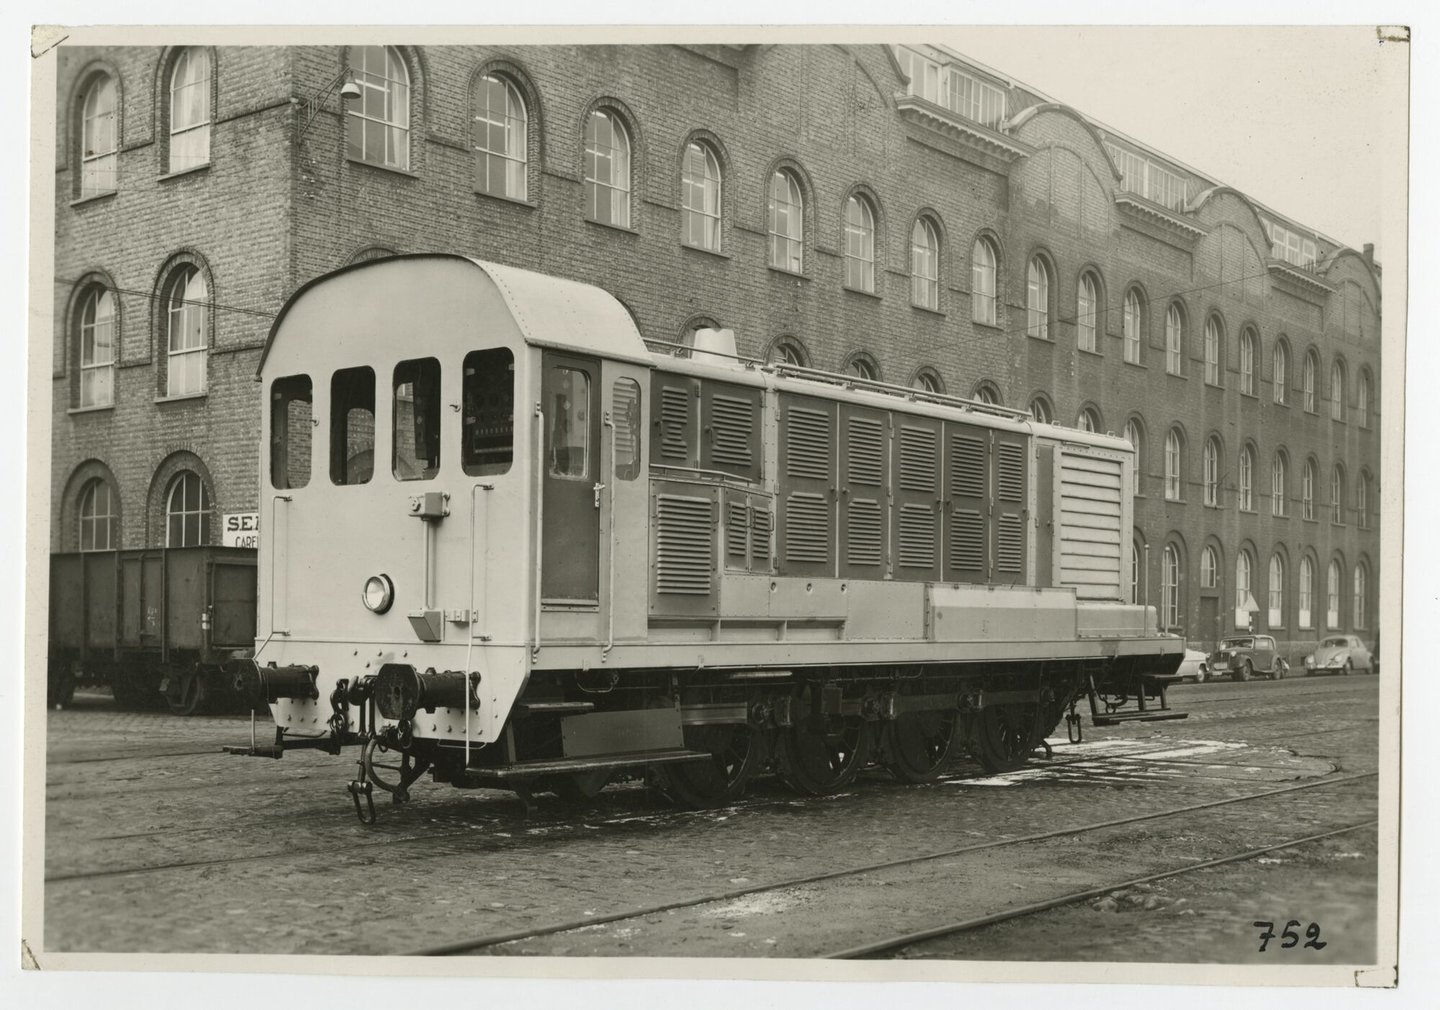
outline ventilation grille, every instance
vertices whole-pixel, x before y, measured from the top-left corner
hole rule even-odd
[[[985,497],[985,468],[986,444],[981,438],[966,436],[957,436],[951,439],[951,496],[957,498],[979,499]]]
[[[751,507],[751,556],[756,566],[768,571],[771,565],[773,520],[773,515],[768,507]]]
[[[786,531],[785,538],[785,557],[787,562],[802,563],[827,563],[830,557],[830,507],[826,495],[802,492],[795,492],[790,495],[785,504]]]
[[[901,490],[930,494],[934,493],[936,481],[936,432],[929,430],[902,426],[900,433],[900,476],[899,483]]]
[[[1024,573],[1025,519],[1016,513],[1005,513],[997,516],[997,543],[995,568],[998,573],[1015,574]]]
[[[711,581],[714,564],[713,545],[714,504],[710,499],[661,494],[657,496],[656,566],[657,593],[676,595],[708,595],[711,591]]]
[[[831,448],[830,417],[826,412],[792,406],[787,413],[787,475],[792,478],[827,480],[831,474],[832,453]]]
[[[1120,461],[1066,451],[1061,457],[1060,484],[1060,506],[1057,520],[1059,547],[1059,583],[1075,587],[1077,597],[1084,599],[1121,599],[1128,587],[1122,579],[1123,538],[1122,533],[1122,466]]]
[[[747,558],[750,532],[749,525],[749,506],[743,501],[729,501],[726,505],[726,554],[728,558],[743,560]]]
[[[882,510],[879,502],[871,499],[857,499],[850,502],[847,509],[848,536],[846,561],[849,565],[862,566],[879,566],[882,562],[883,523]]]
[[[687,433],[691,395],[688,389],[666,386],[661,389],[661,454],[663,458],[684,464],[688,462],[690,457]]]
[[[949,525],[950,539],[950,565],[953,570],[974,573],[983,572],[985,559],[985,524],[981,512],[973,509],[956,509],[952,512]]]
[[[713,458],[716,463],[749,469],[753,464],[752,434],[753,426],[753,403],[748,399],[716,394],[711,398],[712,410],[710,419],[713,436]]]
[[[884,431],[881,422],[872,419],[853,417],[848,420],[848,435],[847,462],[849,483],[880,487],[883,480],[883,445]]]
[[[1024,447],[1018,444],[1002,442],[998,446],[997,498],[1002,502],[1024,502],[1025,478],[1025,462]]]
[[[898,562],[901,567],[927,569],[933,568],[935,564],[935,548],[936,516],[932,507],[911,503],[900,506],[898,521]]]

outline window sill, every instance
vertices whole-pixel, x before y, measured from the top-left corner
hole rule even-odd
[[[1171,503],[1183,505],[1186,504],[1186,500],[1182,498],[1165,496],[1163,500],[1166,504]]]
[[[1077,347],[1077,353],[1103,360],[1104,356],[1101,352],[1081,347]]]
[[[639,235],[638,229],[627,225],[621,225],[597,220],[589,218],[585,218],[586,224],[624,234],[633,235]]]
[[[911,305],[912,309],[942,318],[946,318],[946,313],[938,308],[934,308],[912,302]]]
[[[163,404],[188,401],[207,398],[209,391],[201,391],[201,392],[181,394],[170,396],[161,396],[154,398],[154,403],[159,404]]]
[[[106,200],[115,197],[118,193],[118,189],[80,197],[70,201],[69,206],[73,208]]]
[[[679,246],[684,250],[711,256],[724,260],[731,260],[731,255],[719,249],[713,249],[692,244],[682,241]]]
[[[409,170],[381,164],[347,155],[346,159],[350,164],[363,166],[367,168],[396,175],[401,177],[419,180],[419,175]]]
[[[1184,380],[1188,377],[1183,373],[1173,371],[1167,368],[1165,374],[1169,377]]]
[[[988,322],[972,318],[972,324],[979,329],[991,330],[997,333],[1003,334],[1005,332],[998,322]]]
[[[1126,359],[1122,362],[1124,364],[1137,369],[1148,370],[1148,367],[1142,361],[1134,361]]]
[[[527,199],[518,198],[479,190],[474,190],[475,195],[484,199],[533,210],[538,209],[538,204]]]
[[[767,264],[767,268],[771,273],[798,280],[809,280],[810,278],[802,272],[793,271],[783,267],[776,266],[772,264]]]
[[[209,171],[211,165],[210,161],[206,163],[183,169],[176,170],[159,176],[158,181],[162,183],[179,178]]]
[[[856,288],[846,285],[842,285],[842,290],[848,293],[873,299],[877,301],[882,300],[880,295],[876,292],[867,290],[860,288]]]
[[[1240,396],[1253,400],[1259,400],[1258,394],[1251,392],[1247,392],[1242,389]]]
[[[1204,384],[1206,389],[1224,393],[1225,387],[1207,380]]]
[[[79,415],[113,411],[115,406],[113,402],[108,404],[79,407],[72,407],[67,409],[67,415]]]

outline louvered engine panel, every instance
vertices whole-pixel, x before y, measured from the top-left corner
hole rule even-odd
[[[783,555],[786,562],[792,564],[827,564],[831,555],[830,505],[827,496],[803,492],[794,492],[786,498],[785,509],[786,535]]]
[[[937,446],[938,435],[934,430],[918,427],[902,422],[900,429],[900,458],[898,486],[900,490],[925,494],[935,493],[938,473]]]
[[[837,571],[837,490],[838,470],[837,405],[823,400],[782,393],[779,398],[778,523],[778,545],[775,551],[780,575],[834,577]]]
[[[956,581],[978,581],[983,579],[986,570],[985,533],[985,517],[976,509],[957,509],[951,511],[949,519],[949,556],[946,563]]]
[[[696,450],[695,403],[695,385],[693,379],[656,372],[651,389],[657,406],[654,418],[655,435],[652,439],[651,459],[660,464],[681,467],[694,467],[699,463]]]
[[[732,570],[770,573],[772,566],[773,499],[769,495],[747,491],[739,488],[727,487],[724,491],[724,551],[726,568]]]
[[[732,474],[749,482],[757,482],[761,476],[761,452],[759,436],[763,398],[763,389],[705,379],[700,384],[701,422],[702,428],[700,468]]]
[[[987,441],[983,434],[954,434],[950,442],[949,474],[950,494],[952,498],[968,498],[981,499],[986,497]]]
[[[1123,581],[1125,537],[1123,472],[1121,460],[1066,448],[1058,452],[1056,543],[1058,558],[1058,584],[1074,587],[1080,599],[1122,599],[1125,586]]]
[[[762,505],[752,505],[750,516],[750,570],[769,573],[772,569],[774,518],[771,499],[765,498]]]
[[[947,422],[944,427],[945,489],[946,494],[944,576],[947,581],[975,583],[989,581],[994,550],[992,528],[993,504],[991,500],[994,482],[992,471],[992,433],[990,429],[960,422]]]
[[[1028,574],[1029,525],[1028,491],[1031,442],[1026,434],[996,429],[993,433],[993,497],[990,517],[992,526],[992,556],[988,579],[992,584],[1007,585],[1021,584],[1027,581]]]
[[[846,561],[848,566],[879,568],[883,562],[883,527],[884,519],[881,503],[873,499],[856,499],[849,502],[846,509]],[[871,573],[871,577],[877,577],[881,574],[877,571]]]
[[[1024,572],[1025,523],[1022,517],[1016,514],[1003,514],[997,517],[995,571],[1002,574],[1023,576]]]
[[[750,507],[742,496],[738,499],[727,496],[725,511],[725,531],[727,564],[733,567],[746,568],[749,556],[750,534]]]
[[[936,513],[934,508],[912,503],[900,505],[898,519],[898,564],[901,569],[913,569],[932,570],[936,564]]]
[[[851,416],[847,420],[847,441],[845,461],[849,483],[877,487],[882,484],[884,455],[884,423],[878,419]]]
[[[896,433],[895,458],[891,481],[895,564],[892,572],[894,579],[909,581],[932,581],[941,578],[941,441],[942,423],[937,420],[916,416],[895,415],[894,422]]]
[[[832,472],[831,415],[823,411],[793,405],[786,414],[787,450],[785,464],[786,475],[793,478],[829,480]]]
[[[655,570],[656,592],[661,595],[705,596],[711,593],[715,563],[714,548],[714,503],[712,499],[670,494],[656,495]]]

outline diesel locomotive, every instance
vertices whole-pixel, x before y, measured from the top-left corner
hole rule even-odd
[[[262,357],[261,508],[255,652],[234,670],[236,688],[274,719],[273,743],[252,739],[234,752],[276,758],[292,748],[359,749],[351,794],[362,819],[373,819],[376,788],[400,801],[425,771],[437,782],[589,797],[614,776],[646,773],[677,803],[704,807],[736,799],[753,773],[772,768],[796,791],[818,795],[841,788],[871,762],[912,783],[933,779],[960,747],[991,769],[1017,768],[1083,697],[1139,702],[1142,718],[1169,716],[1159,684],[1179,666],[1184,642],[1157,629],[1155,608],[1131,603],[1131,447],[1115,437],[1038,423],[1019,410],[738,356],[728,331],[699,331],[693,347],[651,349],[621,302],[595,287],[456,255],[432,254],[370,260],[311,281],[294,294],[275,321]]]

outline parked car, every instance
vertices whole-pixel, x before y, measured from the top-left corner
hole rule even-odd
[[[1267,635],[1245,635],[1228,637],[1222,640],[1219,649],[1210,656],[1209,671],[1212,676],[1228,675],[1237,680],[1247,681],[1257,674],[1267,675],[1271,679],[1282,679],[1288,671],[1288,664],[1278,653],[1274,638]]]
[[[1307,675],[1314,673],[1336,673],[1347,675],[1352,672],[1367,673],[1373,672],[1375,668],[1371,652],[1358,637],[1353,635],[1330,636],[1322,640],[1314,652],[1304,660]]]
[[[1184,656],[1176,674],[1177,680],[1188,680],[1198,683],[1202,683],[1209,677],[1209,663],[1208,656],[1203,651],[1187,647]]]

